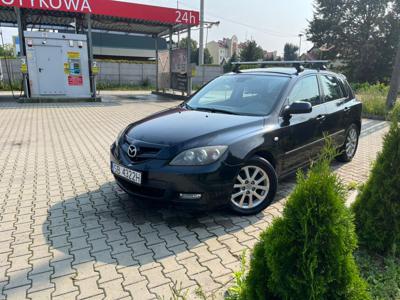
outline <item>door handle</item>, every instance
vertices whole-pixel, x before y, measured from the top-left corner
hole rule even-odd
[[[344,113],[345,111],[346,113],[350,111],[350,107],[345,107],[344,109]]]
[[[41,71],[42,73],[43,68],[38,67],[40,68],[38,69],[40,73]]]
[[[325,121],[326,117],[325,115],[320,115],[318,116],[317,116],[316,120],[321,122]]]

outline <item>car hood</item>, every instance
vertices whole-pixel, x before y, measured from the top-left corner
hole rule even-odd
[[[259,130],[264,125],[264,117],[256,116],[246,116],[190,110],[181,107],[177,107],[153,115],[131,125],[126,132],[127,139],[143,141],[147,143],[169,146],[177,146],[184,143],[194,147],[197,145],[202,146],[217,144],[222,145],[229,145],[232,141],[245,134],[251,131]]]

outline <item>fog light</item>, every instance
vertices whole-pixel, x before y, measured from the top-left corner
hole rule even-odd
[[[179,196],[181,199],[190,200],[196,200],[201,198],[203,196],[200,194],[192,194],[184,193],[180,193]]]

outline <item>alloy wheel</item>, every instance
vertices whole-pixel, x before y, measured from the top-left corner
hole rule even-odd
[[[266,172],[261,168],[257,166],[244,166],[240,171],[236,178],[233,191],[231,198],[231,202],[236,206],[242,209],[252,209],[260,205],[267,197],[268,193],[270,189],[270,183],[269,178]]]
[[[358,135],[357,131],[353,126],[349,131],[347,136],[345,148],[346,153],[349,158],[353,157],[355,153],[357,147]]]

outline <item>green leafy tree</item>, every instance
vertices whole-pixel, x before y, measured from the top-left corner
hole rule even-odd
[[[392,115],[393,121],[390,129],[384,140],[383,150],[378,156],[367,182],[353,205],[353,209],[355,213],[356,227],[361,244],[368,249],[380,253],[386,254],[391,253],[397,255],[400,253],[400,129],[398,121],[400,113],[400,109],[396,108]]]
[[[5,44],[4,47],[0,46],[0,57],[14,57],[13,46],[10,44]]]
[[[213,58],[210,53],[208,49],[206,47],[204,50],[204,63],[207,64],[213,64]]]
[[[299,47],[298,47],[295,45],[290,43],[286,43],[284,47],[284,60],[287,61],[297,60],[298,58],[298,53]]]
[[[258,45],[257,45],[256,41],[250,40],[243,44],[242,49],[240,52],[240,57],[241,61],[257,61],[264,58],[264,52],[262,48]]]
[[[182,38],[179,42],[179,48],[187,48],[188,42],[188,38]],[[194,50],[198,48],[198,44],[196,40],[190,39],[190,45],[192,50]]]
[[[331,49],[323,54],[325,59],[341,59],[346,65],[344,70],[350,79],[357,82],[365,82],[388,81],[391,71],[391,67],[395,54],[395,49],[400,37],[400,16],[399,1],[381,0],[315,0],[315,8],[313,20],[310,22],[307,35],[309,40],[313,42],[316,46]]]
[[[195,40],[191,39],[191,63],[196,63],[198,66],[199,62],[199,51],[198,44]],[[204,63],[207,64],[211,64],[213,63],[213,59],[208,49],[206,47],[204,50]],[[179,48],[187,48],[188,43],[188,39],[186,38],[184,38],[180,40],[179,44]]]
[[[255,247],[245,290],[241,299],[251,300],[280,299],[332,299],[361,300],[370,299],[366,284],[361,278],[353,256],[357,241],[351,211],[345,207],[345,189],[340,180],[330,169],[330,162],[333,154],[330,149],[331,154],[314,164],[306,175],[299,173],[297,179],[297,186],[289,198],[281,218],[276,219],[271,226],[262,236],[259,244]]]
[[[238,61],[238,57],[236,53],[234,53],[231,58],[230,58],[226,64],[224,64],[223,68],[225,73],[231,72],[232,71],[234,66],[232,64],[233,62],[237,62]]]
[[[204,64],[211,64],[213,63],[213,59],[208,49],[206,47],[204,50]],[[194,57],[192,57],[192,62],[197,64],[198,66],[199,64],[199,48],[198,48],[195,50]]]

